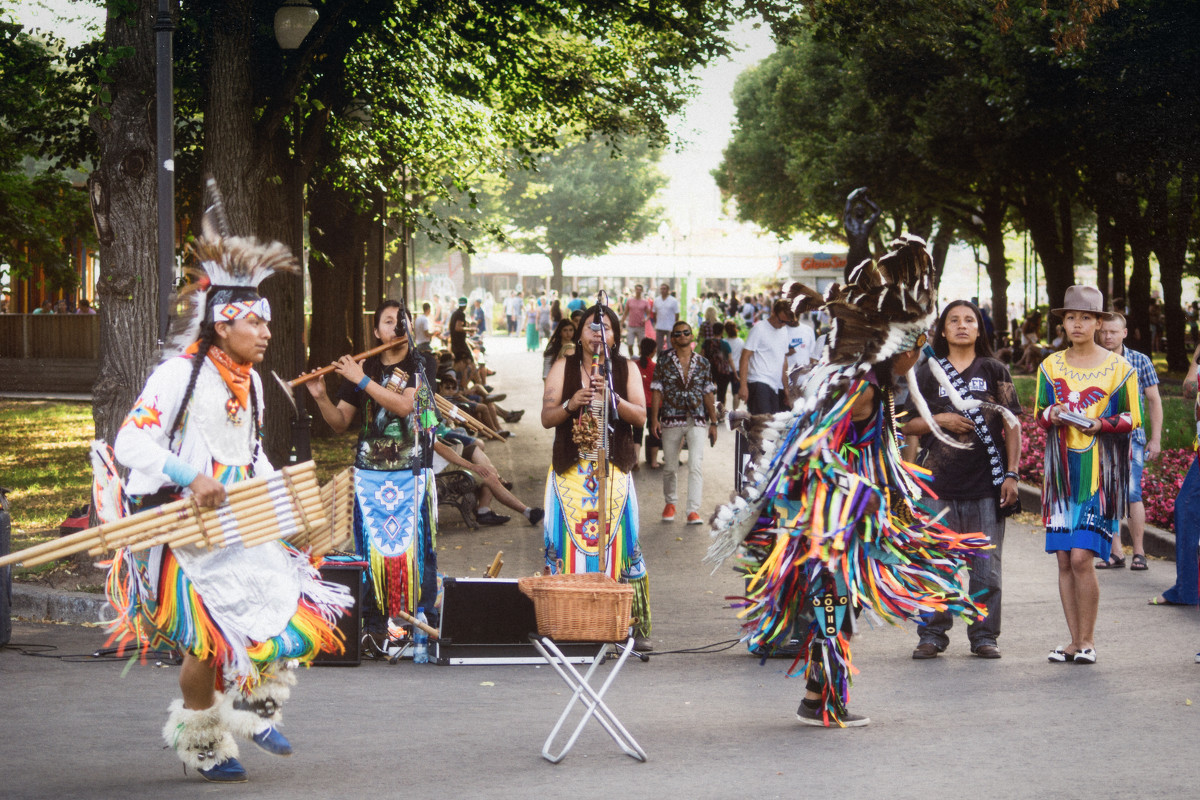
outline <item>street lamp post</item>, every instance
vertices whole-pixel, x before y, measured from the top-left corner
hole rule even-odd
[[[156,127],[157,171],[158,333],[159,344],[165,342],[169,323],[169,299],[174,277],[174,247],[175,241],[173,135],[173,34],[174,26],[171,11],[172,0],[158,0],[156,21],[154,25],[156,44]]]
[[[295,330],[295,356],[297,364],[296,374],[303,372],[305,365],[304,253],[302,165],[300,161],[301,126],[299,103],[293,107],[294,149],[292,168],[292,205],[293,240],[301,267],[297,281],[294,318]],[[274,19],[274,31],[279,48],[286,51],[298,49],[316,22],[320,14],[305,0],[287,0],[276,12]],[[295,463],[311,460],[310,416],[306,410],[305,391],[295,391],[296,412],[292,427],[292,449],[291,460]]]

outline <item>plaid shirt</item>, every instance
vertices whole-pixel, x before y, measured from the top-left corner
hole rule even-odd
[[[1138,377],[1139,399],[1144,406],[1145,389],[1159,384],[1159,380],[1154,366],[1150,358],[1143,354],[1123,346],[1122,356],[1135,368]],[[1133,431],[1133,439],[1135,443],[1144,446],[1147,440],[1146,425],[1141,425]]]

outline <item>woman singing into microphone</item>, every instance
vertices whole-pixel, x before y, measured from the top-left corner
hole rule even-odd
[[[606,306],[595,305],[584,312],[575,335],[576,353],[554,362],[546,380],[541,421],[544,427],[555,429],[552,464],[547,481],[544,525],[546,564],[551,572],[581,573],[602,571],[598,511],[601,488],[598,475],[604,474],[604,492],[608,533],[605,566],[608,575],[634,586],[635,649],[649,651],[651,626],[646,569],[638,541],[638,506],[631,471],[636,461],[632,428],[645,424],[646,410],[643,386],[636,363],[619,355],[620,323],[615,313]],[[601,470],[597,460],[606,456],[600,446],[610,368],[616,403],[608,405],[609,434],[606,470]]]

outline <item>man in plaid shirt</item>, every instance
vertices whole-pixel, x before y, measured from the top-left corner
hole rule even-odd
[[[1148,569],[1144,548],[1145,508],[1142,498],[1142,475],[1144,460],[1154,458],[1160,453],[1163,412],[1156,370],[1148,356],[1123,346],[1127,331],[1126,319],[1120,313],[1113,313],[1112,318],[1103,321],[1098,336],[1100,344],[1108,350],[1124,357],[1137,371],[1139,392],[1145,412],[1144,417],[1148,424],[1133,431],[1131,445],[1131,478],[1129,486],[1129,512],[1128,525],[1133,547],[1130,569],[1140,571]],[[1115,537],[1110,560],[1097,562],[1096,569],[1124,568],[1125,560],[1119,537]],[[1146,430],[1148,426],[1150,432],[1148,440]]]

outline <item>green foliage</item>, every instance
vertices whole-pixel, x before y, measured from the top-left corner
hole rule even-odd
[[[80,90],[70,69],[61,65],[62,43],[50,37],[33,38],[15,23],[0,21],[0,263],[8,265],[15,276],[27,275],[32,267],[43,267],[50,289],[74,287],[76,265],[70,264],[63,239],[81,238],[88,242],[95,238],[85,193],[74,188],[66,170],[80,165],[81,148],[63,145],[67,140],[78,144]]]
[[[642,140],[631,142],[619,153],[597,138],[569,145],[558,151],[535,158],[535,169],[515,173],[500,200],[501,212],[513,228],[510,238],[523,252],[540,253],[559,260],[556,269],[561,267],[561,258],[568,255],[599,256],[619,242],[640,240],[657,228],[661,212],[651,201],[666,179],[654,164],[660,153]]]

